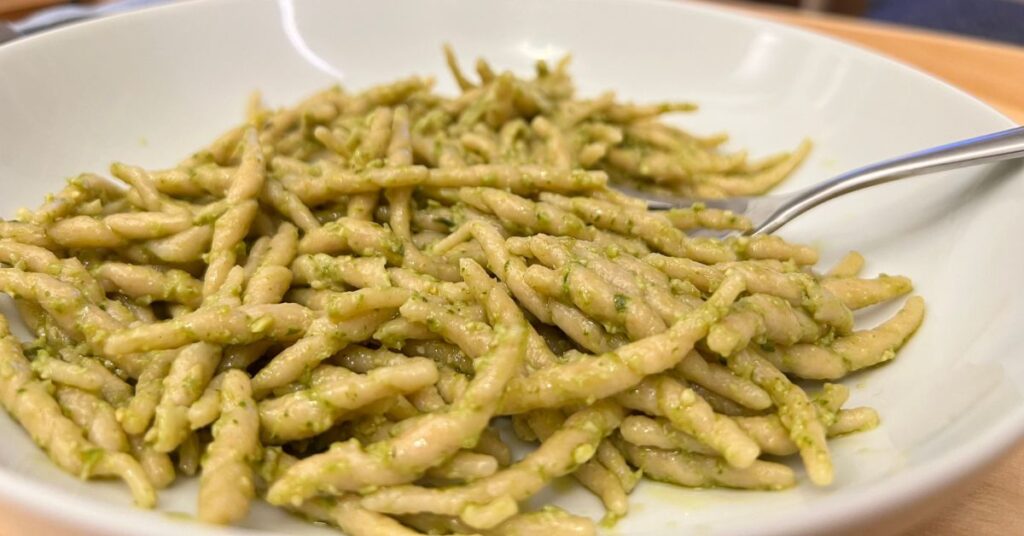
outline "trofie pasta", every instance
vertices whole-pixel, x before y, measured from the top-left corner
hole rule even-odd
[[[877,327],[855,328],[854,311],[911,293],[911,281],[899,276],[859,277],[865,260],[854,252],[829,271],[816,270],[817,251],[773,237],[699,238],[691,229],[747,230],[750,223],[741,216],[697,205],[659,213],[613,188],[617,185],[702,197],[760,194],[788,176],[810,147],[756,161],[720,149],[725,136],[695,137],[661,120],[662,114],[691,111],[689,103],[631,104],[606,93],[591,99],[576,98],[565,60],[553,66],[540,62],[532,79],[496,71],[480,59],[472,81],[445,52],[461,93],[452,98],[433,93],[431,80],[415,77],[353,93],[334,86],[282,111],[251,101],[245,122],[171,169],[151,170],[114,163],[110,179],[81,174],[39,208],[0,224],[0,291],[10,295],[35,339],[20,342],[0,317],[0,402],[59,467],[82,478],[120,478],[147,509],[178,475],[199,475],[198,517],[210,523],[232,523],[246,516],[254,497],[357,535],[436,533],[590,535],[596,522],[552,507],[524,512],[524,501],[559,477],[570,475],[604,503],[607,525],[629,512],[631,493],[643,477],[683,486],[779,490],[806,478],[772,457],[799,455],[811,483],[825,487],[834,480],[827,439],[875,427],[880,419],[872,408],[846,408],[847,388],[831,382],[809,389],[805,380],[831,381],[890,360],[922,323],[922,298],[907,297],[898,313]],[[537,447],[516,457],[506,444],[512,435]]]

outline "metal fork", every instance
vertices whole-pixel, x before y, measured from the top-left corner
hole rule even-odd
[[[751,219],[752,228],[743,234],[760,235],[773,233],[794,218],[829,200],[858,190],[908,177],[1005,160],[1024,158],[1024,126],[1011,129],[968,139],[924,150],[855,169],[813,186],[788,194],[752,197],[737,197],[711,200],[682,198],[656,195],[628,188],[617,187],[620,191],[647,200],[650,210],[664,210],[689,206],[698,201],[708,207],[728,210]]]

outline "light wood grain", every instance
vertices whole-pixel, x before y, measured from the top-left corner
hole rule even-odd
[[[2,0],[0,3],[0,15],[11,12],[32,9],[37,9],[53,5],[67,3],[67,0]]]
[[[1024,535],[1024,446],[1017,448],[1010,456],[995,467],[980,483],[973,487],[935,518],[909,532],[906,536],[976,536],[999,535]]]
[[[30,13],[34,10],[46,7],[67,3],[67,0],[0,0],[0,20],[9,19],[15,20]]]

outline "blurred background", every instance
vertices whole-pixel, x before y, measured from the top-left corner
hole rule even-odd
[[[1024,0],[761,0],[762,3],[819,11],[826,11],[880,21],[894,23],[1024,45]]]
[[[863,19],[898,24],[992,40],[1024,45],[1024,0],[749,0],[745,1],[719,0],[722,4],[752,4],[812,12],[825,12]],[[0,20],[15,20],[43,7],[65,4],[81,4],[85,5],[110,2],[101,0],[0,0]]]

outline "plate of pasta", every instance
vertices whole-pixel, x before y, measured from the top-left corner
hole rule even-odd
[[[659,212],[625,192],[639,190],[695,198],[716,198],[794,190],[867,162],[1009,126],[1009,120],[952,87],[882,57],[828,39],[698,4],[599,0],[544,2],[224,0],[182,3],[87,23],[0,47],[0,178],[7,194],[0,204],[0,404],[0,509],[11,531],[80,534],[333,534],[794,534],[895,533],[919,521],[1024,433],[1024,374],[1014,322],[1024,311],[1021,286],[1014,283],[1024,264],[1006,217],[1020,210],[1024,175],[1009,164],[896,183],[840,199],[767,236],[745,236],[745,217],[696,204]]]

